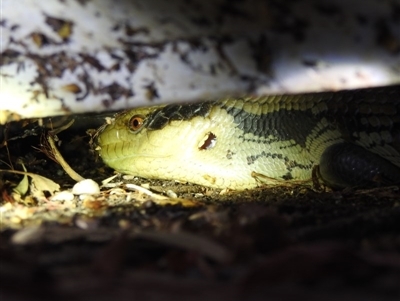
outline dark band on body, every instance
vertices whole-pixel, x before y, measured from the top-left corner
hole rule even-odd
[[[274,137],[281,141],[293,140],[298,144],[305,148],[307,138],[312,130],[315,128],[319,121],[310,111],[299,111],[283,109],[265,114],[260,115],[256,115],[234,107],[225,107],[227,113],[233,116],[235,122],[242,131],[246,134],[252,134],[258,137],[268,138],[269,137]]]
[[[163,128],[171,121],[175,121],[180,120],[184,121],[186,120],[190,120],[195,117],[200,116],[204,117],[208,115],[211,109],[215,102],[203,102],[201,103],[187,104],[181,105],[171,104],[156,110],[147,116],[145,123],[146,128],[149,130],[159,130]]]

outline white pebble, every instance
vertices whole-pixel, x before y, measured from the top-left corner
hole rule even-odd
[[[98,184],[94,181],[91,179],[85,179],[75,184],[72,190],[72,193],[76,195],[87,194],[92,195],[101,193],[100,192],[100,188]]]
[[[62,191],[57,193],[49,199],[52,201],[62,201],[69,202],[73,201],[74,197],[74,194],[72,192],[68,191]]]
[[[171,190],[167,190],[166,193],[169,198],[178,198],[177,194],[173,191]]]

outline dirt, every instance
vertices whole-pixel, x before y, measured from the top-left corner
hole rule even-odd
[[[35,191],[32,182],[27,194],[19,197],[13,194],[13,189],[21,180],[23,176],[1,171],[0,175],[1,221],[0,244],[0,300],[82,300],[86,299],[107,300],[112,299],[129,300],[259,300],[397,300],[400,295],[400,194],[398,186],[361,190],[332,191],[303,186],[289,186],[262,188],[244,192],[220,191],[183,183],[152,181],[118,175],[95,196],[75,196],[70,200],[52,201],[50,192]],[[60,185],[60,190],[69,190],[75,183],[56,162],[49,159],[43,151],[43,140],[36,124],[10,126],[6,133],[7,141],[0,149],[0,170],[23,169],[17,162],[22,161],[28,171],[51,179]],[[93,179],[98,183],[113,175],[113,171],[104,166],[90,145],[90,139],[84,130],[70,130],[59,134],[60,150],[69,164],[84,177]],[[152,193],[138,191],[132,184],[144,187]]]

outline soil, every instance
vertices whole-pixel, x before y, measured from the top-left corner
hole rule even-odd
[[[154,181],[118,175],[96,195],[76,195],[70,200],[52,200],[51,192],[38,190],[31,182],[26,195],[17,195],[12,191],[24,176],[2,171],[0,175],[0,207],[1,221],[0,244],[0,300],[110,300],[230,300],[400,300],[400,193],[399,186],[360,190],[331,191],[327,189],[303,186],[266,187],[244,192],[221,191],[183,183]],[[76,183],[64,173],[63,168],[44,154],[42,130],[32,122],[1,127],[0,170],[23,170],[19,162],[23,162],[28,171],[48,178],[59,184],[61,191],[70,189]],[[85,129],[69,129],[58,135],[61,153],[74,170],[98,183],[114,174],[112,170],[104,166],[91,145]],[[151,193],[139,191],[132,184],[147,188]]]

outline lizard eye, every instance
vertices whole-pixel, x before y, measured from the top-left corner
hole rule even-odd
[[[130,130],[135,132],[141,129],[144,123],[144,117],[140,115],[134,115],[134,116],[130,118],[128,125],[128,126]]]

